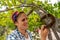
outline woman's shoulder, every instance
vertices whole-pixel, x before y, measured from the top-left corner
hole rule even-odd
[[[17,31],[15,30],[13,31],[9,34],[7,35],[7,39],[15,39],[17,34]]]

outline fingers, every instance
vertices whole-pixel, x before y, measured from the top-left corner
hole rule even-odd
[[[46,25],[42,25],[41,27],[41,31],[43,31],[46,27]]]
[[[42,31],[47,32],[49,31],[47,27],[45,26],[47,25],[42,25],[41,28],[41,32],[44,32]]]
[[[47,25],[42,25],[41,28],[41,37],[45,37],[43,38],[47,37],[49,31],[47,27],[45,26]]]

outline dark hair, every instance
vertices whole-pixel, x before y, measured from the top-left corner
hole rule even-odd
[[[17,21],[18,16],[22,14],[23,13],[25,12],[21,11],[22,12],[15,11],[12,16],[12,19],[14,23]]]

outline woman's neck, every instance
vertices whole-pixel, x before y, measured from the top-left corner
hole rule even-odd
[[[20,29],[18,29],[20,33],[21,32],[23,34],[27,33],[26,32],[26,30]]]
[[[20,33],[21,31],[21,34],[27,38],[28,38],[28,33],[25,31],[27,30],[19,29],[18,29]]]

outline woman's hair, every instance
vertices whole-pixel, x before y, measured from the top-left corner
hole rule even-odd
[[[25,12],[21,11],[22,12],[15,11],[12,16],[12,19],[14,23],[18,21],[17,20],[18,16],[22,14],[23,13]]]
[[[17,20],[18,16],[19,16],[23,13],[25,12],[21,11],[22,12],[15,11],[12,15],[12,17],[13,23],[17,22]],[[17,28],[16,24],[15,26],[15,30]]]

